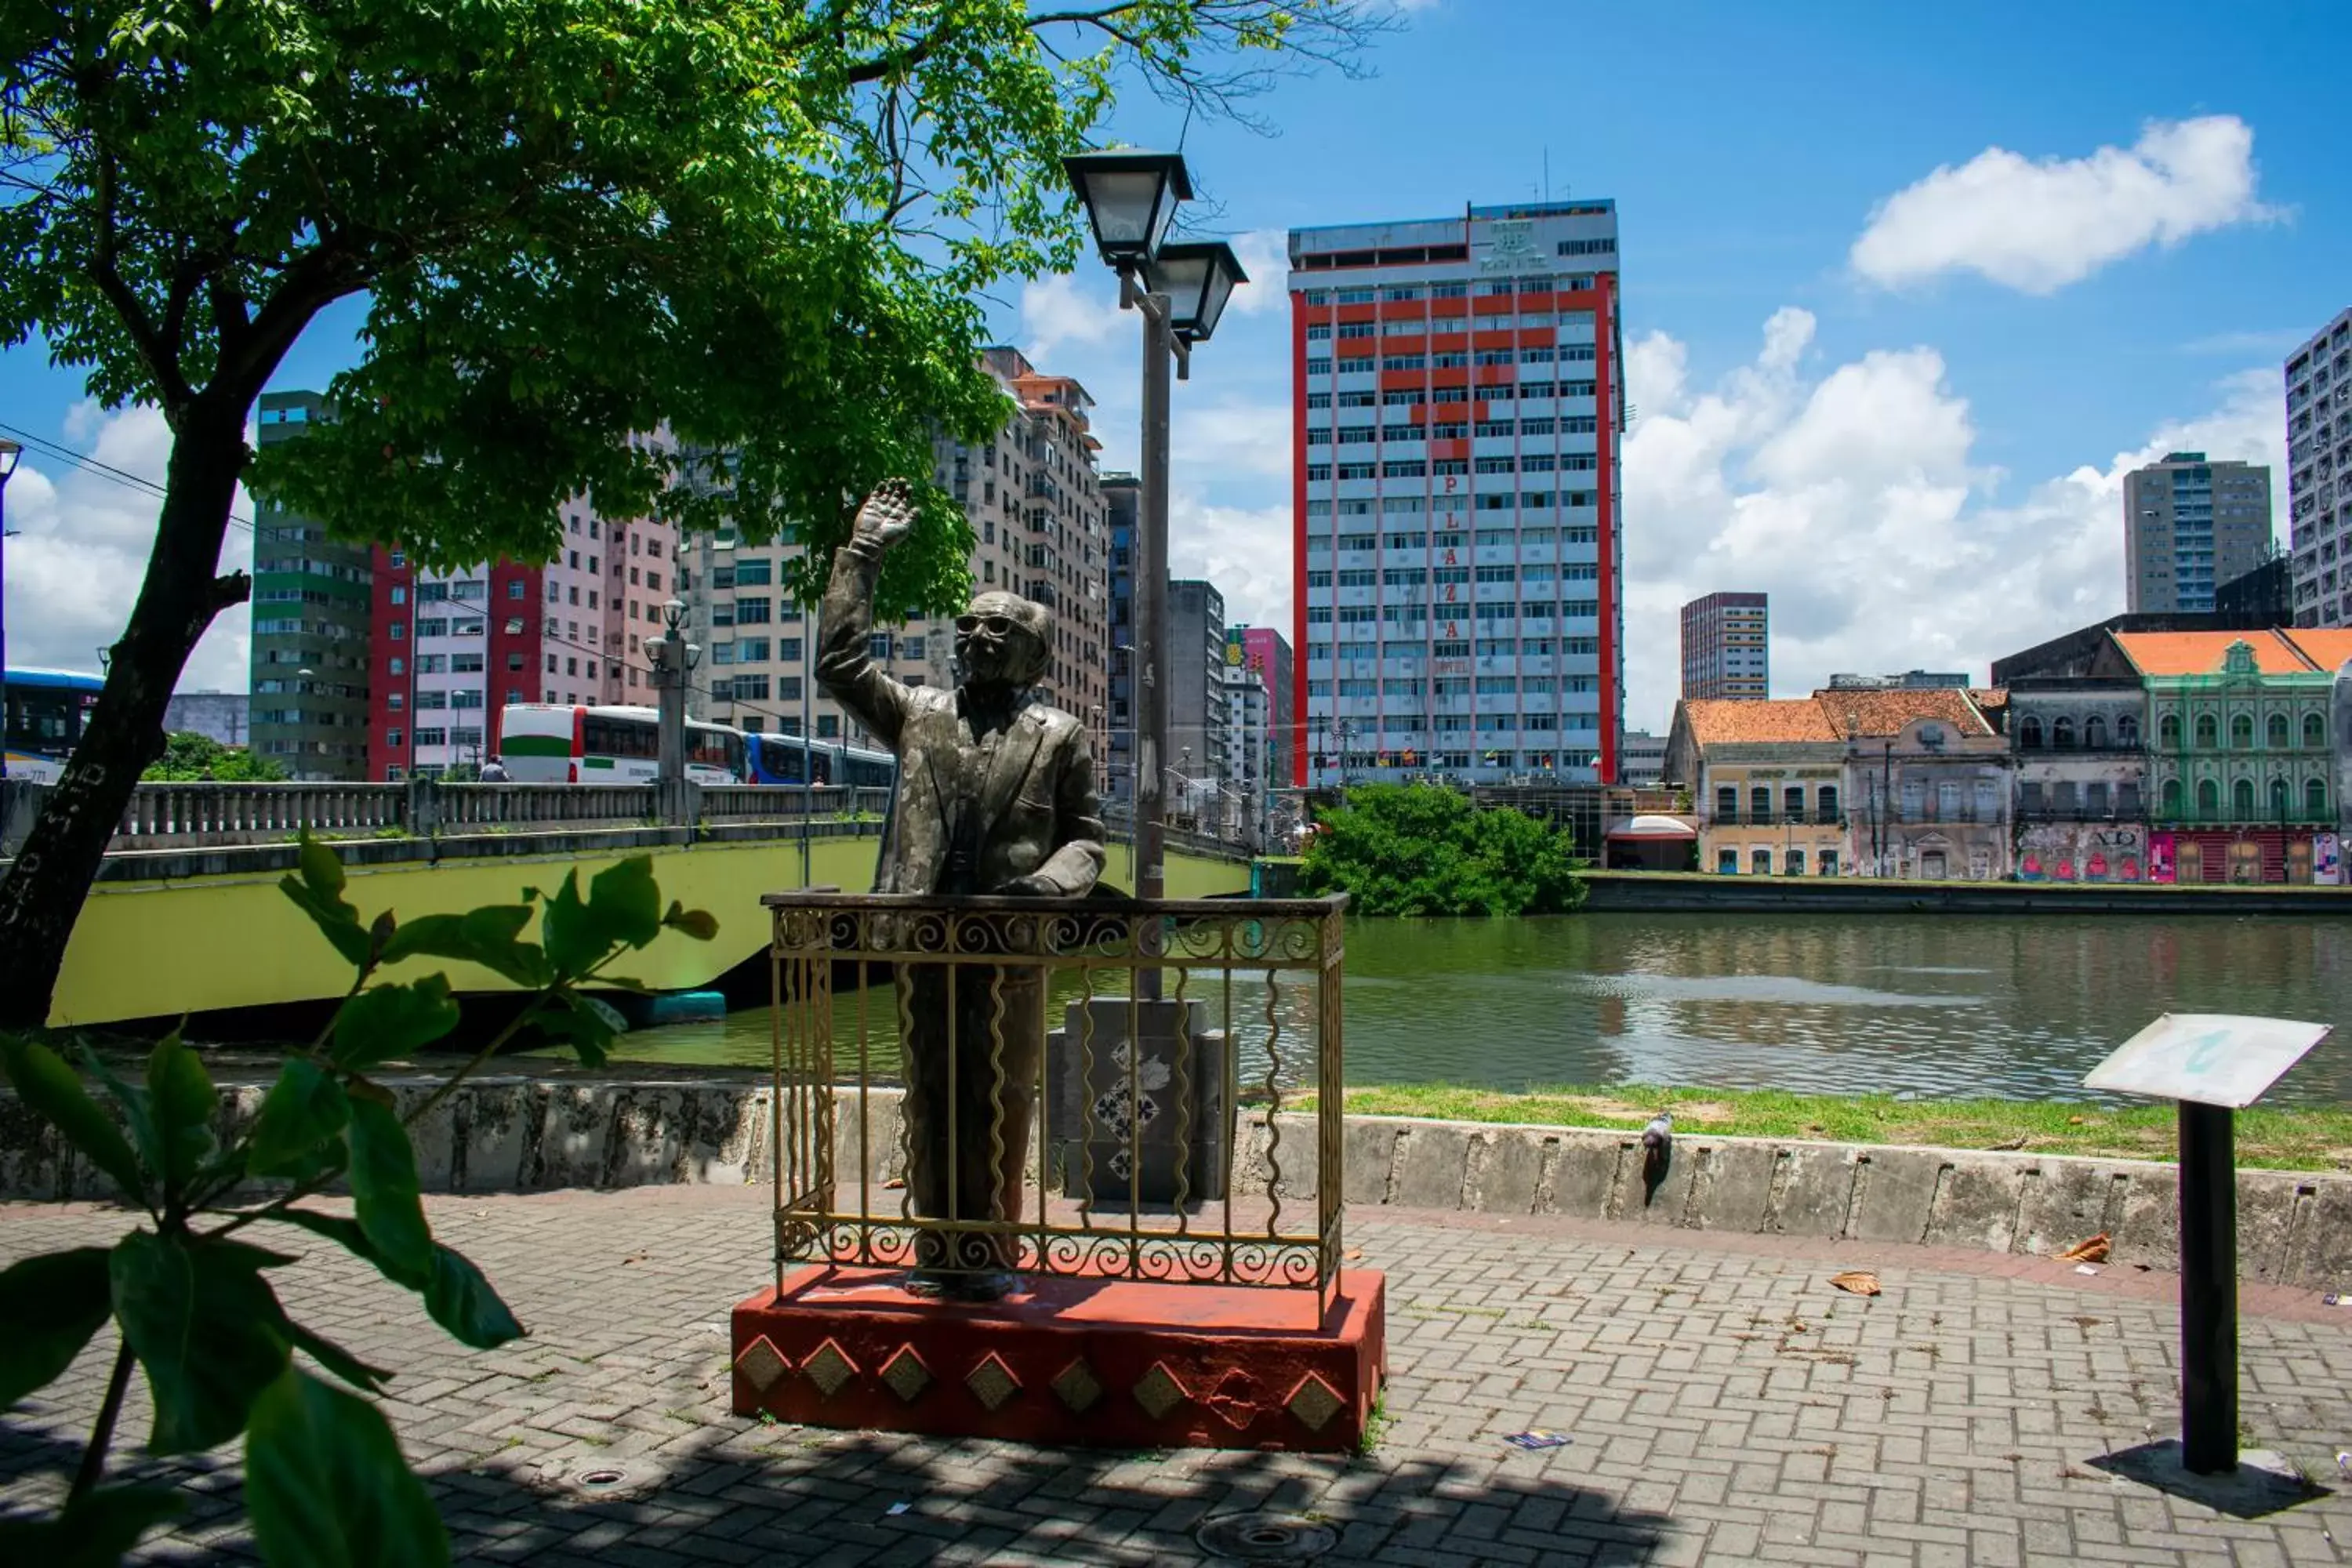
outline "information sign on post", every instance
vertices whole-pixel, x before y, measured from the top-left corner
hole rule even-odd
[[[2252,1103],[2331,1030],[2331,1026],[2271,1018],[2211,1015],[2166,1015],[2121,1046],[2084,1079],[2091,1089],[2176,1100],[2179,1118],[2179,1169],[2182,1337],[2182,1464],[2188,1471],[2203,1476],[2234,1472],[2238,1466],[2237,1342],[2233,1112]]]

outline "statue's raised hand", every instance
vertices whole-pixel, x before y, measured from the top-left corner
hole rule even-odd
[[[913,530],[917,511],[909,485],[905,479],[895,479],[884,480],[864,501],[855,521],[855,536],[883,548],[892,546]]]

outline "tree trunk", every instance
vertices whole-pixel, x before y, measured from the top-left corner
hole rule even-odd
[[[57,981],[78,916],[138,780],[163,750],[165,706],[194,647],[219,611],[247,597],[250,580],[242,574],[217,577],[220,552],[245,457],[244,406],[207,397],[188,405],[175,429],[158,529],[139,596],[84,735],[0,889],[0,1028],[35,1029],[47,1024]],[[135,964],[141,955],[124,952],[110,961]]]

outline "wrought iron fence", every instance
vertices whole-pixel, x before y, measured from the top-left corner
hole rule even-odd
[[[1315,1289],[1328,1307],[1341,1267],[1342,899],[1173,901],[919,897],[812,890],[768,895],[773,920],[776,1234],[779,1279],[794,1263],[914,1269],[950,1279],[1010,1269],[1038,1275]],[[1285,1107],[1314,1095],[1311,1123]]]

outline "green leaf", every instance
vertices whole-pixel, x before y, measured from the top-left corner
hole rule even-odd
[[[651,858],[640,856],[625,859],[592,879],[588,907],[596,922],[609,939],[639,949],[651,942],[662,929],[663,914]]]
[[[549,1037],[571,1044],[583,1065],[593,1068],[604,1065],[611,1042],[625,1026],[614,1008],[578,993],[565,992],[562,996],[566,1011],[543,1010],[533,1020],[536,1026]]]
[[[257,1175],[294,1174],[331,1141],[338,1139],[350,1121],[350,1100],[334,1077],[308,1058],[290,1058],[284,1064],[278,1079],[264,1100],[251,1135],[248,1169]]]
[[[59,1376],[111,1314],[108,1248],[84,1247],[26,1258],[0,1273],[0,1410],[7,1407]]]
[[[148,1061],[147,1088],[161,1159],[159,1171],[168,1199],[184,1193],[217,1142],[211,1122],[220,1108],[215,1089],[197,1054],[184,1044],[176,1029],[156,1046]]]
[[[381,1259],[384,1273],[412,1289],[423,1289],[429,1283],[433,1267],[433,1242],[421,1206],[419,1184],[408,1134],[392,1110],[368,1100],[355,1100],[348,1134],[352,1153],[350,1180],[358,1224]]]
[[[588,972],[610,952],[612,942],[588,905],[580,898],[577,869],[569,872],[562,885],[541,903],[541,934],[547,958],[560,975],[573,979]]]
[[[324,844],[315,839],[305,830],[299,835],[299,867],[303,883],[314,898],[331,903],[340,903],[346,882],[345,873],[333,851]]]
[[[78,1075],[57,1053],[36,1042],[11,1036],[0,1037],[0,1064],[22,1102],[37,1114],[58,1129],[73,1147],[111,1178],[126,1196],[140,1198],[146,1190],[139,1163],[123,1133],[88,1092]]]
[[[433,1279],[425,1295],[428,1314],[460,1342],[476,1349],[489,1349],[523,1336],[526,1331],[476,1265],[452,1249],[436,1244]]]
[[[329,1054],[339,1066],[353,1070],[363,1070],[387,1061],[409,1057],[421,1047],[448,1034],[459,1021],[459,1008],[451,996],[446,978],[437,973],[406,985],[379,985],[347,999],[336,1016]]]
[[[428,1314],[457,1340],[473,1348],[488,1349],[525,1335],[524,1330],[475,1265],[450,1248],[436,1243],[433,1273],[424,1290]],[[355,1221],[342,1216],[291,1208],[273,1213],[270,1217],[291,1224],[342,1246],[355,1257],[371,1264],[394,1283],[416,1289],[415,1280],[402,1278],[392,1269]]]
[[[79,1047],[85,1070],[99,1079],[117,1103],[150,1178],[163,1170],[165,1159],[146,1089],[123,1079],[102,1058],[86,1045]]]
[[[307,1328],[289,1322],[289,1336],[295,1347],[306,1352],[323,1368],[350,1384],[369,1393],[380,1393],[392,1375],[388,1371],[368,1365]]]
[[[243,1431],[254,1400],[288,1366],[290,1326],[261,1269],[286,1260],[233,1241],[194,1243],[140,1231],[117,1244],[109,1264],[114,1313],[147,1375],[155,1410],[150,1449],[160,1455],[213,1447]]]
[[[400,924],[380,951],[381,961],[387,964],[417,955],[470,960],[474,955],[472,942],[467,932],[464,916],[434,913]]]
[[[462,915],[432,914],[401,925],[382,951],[385,963],[426,955],[464,960],[480,963],[513,980],[536,987],[542,961],[538,947],[518,941],[534,911],[526,904],[485,906]]]
[[[367,965],[373,954],[369,934],[359,925],[356,910],[339,899],[322,900],[307,883],[290,874],[280,880],[279,889],[310,918],[343,958],[356,967]]]
[[[719,930],[719,924],[715,916],[705,910],[688,910],[675,900],[663,920],[663,924],[694,940],[708,942],[715,939]]]
[[[342,867],[331,848],[311,837],[306,830],[299,836],[299,875],[283,878],[278,885],[289,899],[305,910],[346,960],[358,967],[369,964],[375,947],[368,932],[361,927],[357,910],[341,897],[346,882]]]
[[[266,1563],[317,1568],[438,1568],[448,1562],[447,1540],[425,1487],[409,1469],[383,1414],[371,1404],[289,1367],[257,1400],[246,1446],[245,1497],[258,1547]]]
[[[0,1521],[0,1560],[46,1568],[114,1568],[149,1530],[183,1511],[186,1499],[176,1489],[153,1487],[101,1487],[68,1504],[57,1519]]]

